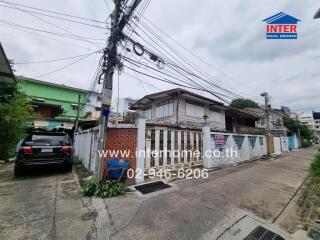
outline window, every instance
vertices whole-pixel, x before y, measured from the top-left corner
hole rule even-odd
[[[210,113],[209,120],[212,121],[217,122],[221,122],[221,114],[219,110],[211,109],[210,108]]]
[[[97,96],[97,101],[101,102],[102,101],[102,97],[101,96]]]
[[[72,109],[76,111],[77,110],[78,110],[79,105],[77,104],[71,104]]]
[[[204,110],[204,105],[200,103],[188,101],[186,101],[186,116],[201,118],[205,115]]]
[[[144,117],[148,120],[152,119],[152,109],[150,108],[148,109],[143,110],[143,113]]]
[[[173,100],[168,100],[157,104],[156,106],[156,110],[155,117],[158,118],[169,116],[172,116],[173,114]]]

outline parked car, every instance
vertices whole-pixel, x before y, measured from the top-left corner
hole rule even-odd
[[[67,133],[61,132],[45,132],[37,132],[29,133],[26,138],[21,141],[20,146],[16,155],[14,170],[15,176],[20,176],[26,169],[35,167],[40,166],[62,166],[66,171],[70,171],[72,169],[73,157],[73,149],[71,140]]]

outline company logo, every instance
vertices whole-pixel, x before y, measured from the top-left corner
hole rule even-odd
[[[263,20],[263,21],[267,23],[266,30],[266,38],[269,39],[297,39],[297,29],[298,25],[297,24],[300,20],[282,12],[281,12],[277,14]]]

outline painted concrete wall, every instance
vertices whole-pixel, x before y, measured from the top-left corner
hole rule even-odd
[[[208,157],[209,158],[204,157],[204,166],[210,168],[220,166],[231,165],[239,163],[244,161],[248,161],[261,158],[262,156],[267,154],[266,137],[262,135],[235,134],[230,134],[215,132],[210,132],[209,136],[206,137],[206,129],[203,129],[204,136],[203,143],[203,153],[204,155],[207,148],[210,151],[215,151],[220,153],[220,156],[217,155]],[[224,145],[216,145],[216,139],[215,141],[217,135],[223,136],[224,140]],[[236,151],[232,154],[230,154],[231,150]],[[229,155],[227,155],[227,151],[229,151]]]
[[[96,164],[96,154],[98,139],[98,128],[95,128],[75,133],[74,151],[75,157],[79,159],[82,163],[83,166],[88,170],[92,172],[96,171],[95,170]]]
[[[279,137],[274,137],[274,154],[279,155],[281,154],[281,138]]]

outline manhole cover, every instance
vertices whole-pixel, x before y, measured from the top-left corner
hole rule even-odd
[[[98,213],[95,211],[91,211],[87,213],[86,212],[83,216],[82,214],[81,220],[83,221],[86,221],[94,219],[98,216]]]
[[[170,188],[171,186],[162,182],[163,181],[159,181],[151,183],[135,186],[135,189],[142,193],[142,194],[146,194],[154,192],[165,189]]]
[[[263,226],[259,226],[255,228],[244,240],[286,240],[277,234],[269,230],[262,227]]]

